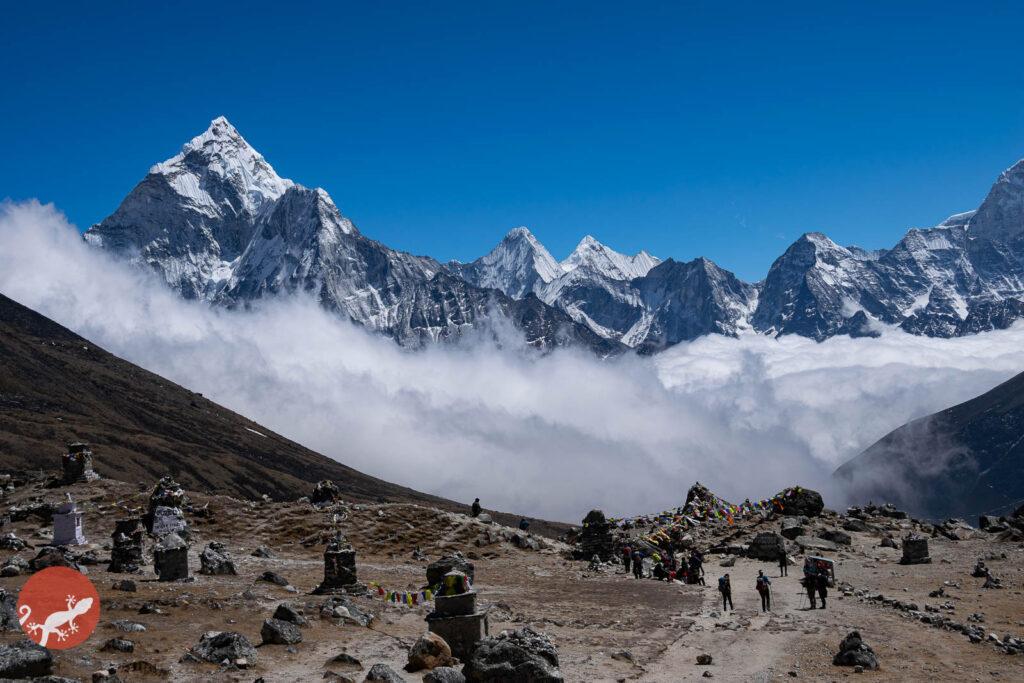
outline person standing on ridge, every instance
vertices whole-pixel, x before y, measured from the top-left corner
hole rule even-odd
[[[731,587],[730,576],[728,573],[719,578],[719,590],[722,595],[723,603],[723,612],[727,610],[734,610],[734,608],[731,596]]]
[[[479,498],[476,498],[472,504],[471,509],[471,513],[474,518],[478,517],[481,513],[482,509]]]
[[[767,613],[771,608],[771,584],[770,579],[759,569],[755,587],[761,598],[762,611]]]
[[[628,545],[624,547],[622,557],[624,568],[627,575],[630,573],[630,569],[632,554],[632,548]]]
[[[788,576],[788,558],[785,550],[780,548],[779,553],[778,561],[780,570],[780,577]]]

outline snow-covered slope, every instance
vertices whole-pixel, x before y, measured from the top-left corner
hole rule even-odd
[[[521,298],[529,293],[538,291],[540,287],[562,274],[562,268],[526,227],[519,227],[510,231],[494,249],[486,255],[466,265],[455,261],[448,263],[449,269],[464,280],[480,287],[497,289],[514,298]]]

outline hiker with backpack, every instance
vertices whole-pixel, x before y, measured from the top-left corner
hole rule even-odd
[[[771,584],[770,579],[759,569],[755,587],[760,596],[761,600],[762,611],[767,613],[771,608]]]
[[[734,610],[731,594],[731,589],[730,576],[728,573],[719,578],[719,584],[718,589],[722,595],[723,603],[723,612],[727,610]]]

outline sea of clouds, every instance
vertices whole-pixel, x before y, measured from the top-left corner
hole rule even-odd
[[[44,314],[116,354],[206,396],[306,446],[375,476],[461,501],[480,497],[486,507],[575,522],[594,506],[616,515],[657,511],[683,503],[687,488],[697,479],[729,499],[763,498],[794,482],[820,489],[834,508],[846,502],[829,480],[833,469],[903,422],[976,396],[1024,369],[1024,327],[950,340],[923,338],[887,329],[880,339],[835,338],[822,343],[798,337],[775,339],[753,334],[737,339],[712,336],[676,346],[655,357],[600,360],[584,351],[564,350],[541,356],[507,340],[499,346],[486,337],[412,352],[336,318],[305,297],[271,301],[250,312],[220,310],[182,300],[162,284],[84,244],[77,229],[53,206],[29,202],[0,205],[0,292]]]

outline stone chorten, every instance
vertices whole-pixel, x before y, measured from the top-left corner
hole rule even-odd
[[[188,546],[182,538],[173,532],[161,538],[154,548],[154,568],[160,582],[186,580],[190,578],[188,562]]]
[[[77,442],[68,445],[68,452],[62,456],[62,484],[69,484],[93,481],[101,478],[92,470],[92,453],[87,443]]]
[[[604,513],[600,510],[591,510],[583,520],[583,528],[580,534],[577,547],[574,551],[574,558],[591,560],[596,554],[602,561],[609,561],[615,557],[614,542],[610,524],[606,520]]]
[[[343,534],[339,532],[328,544],[324,553],[324,578],[322,582],[312,593],[320,595],[344,593],[349,594],[358,594],[367,592],[367,587],[357,581],[356,558],[356,552]]]
[[[134,573],[139,571],[143,563],[143,548],[144,530],[140,518],[130,518],[117,521],[112,536],[113,543],[108,571],[114,573]]]
[[[82,525],[83,513],[78,508],[68,493],[67,501],[59,506],[53,517],[53,545],[62,546],[82,545],[86,543]]]
[[[905,565],[912,564],[924,564],[931,563],[931,559],[929,555],[928,542],[927,538],[914,535],[903,539],[903,544],[902,548],[903,554],[900,563]]]
[[[444,575],[441,586],[435,598],[435,610],[426,617],[429,631],[441,637],[450,647],[453,654],[465,661],[471,654],[481,640],[489,635],[488,613],[486,609],[478,610],[477,603],[477,593],[473,588],[469,579],[463,572],[453,569]]]
[[[189,503],[188,499],[182,487],[170,476],[164,476],[156,484],[149,500],[148,512],[144,519],[146,530],[153,533],[153,526],[157,508],[161,507],[181,509]]]

